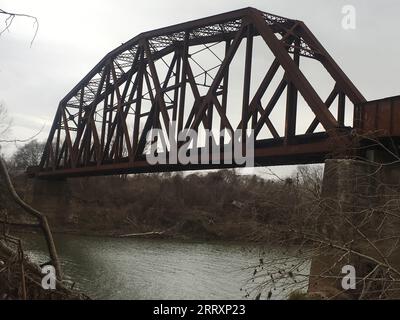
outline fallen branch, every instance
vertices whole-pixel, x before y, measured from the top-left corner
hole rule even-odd
[[[33,216],[38,220],[43,231],[46,242],[48,249],[51,261],[57,273],[57,278],[62,279],[62,272],[60,264],[58,258],[54,242],[46,216],[40,212],[24,202],[19,196],[16,191],[13,185],[9,175],[6,167],[5,162],[1,156],[0,158],[0,173],[3,177],[6,183],[6,185],[14,200],[17,204],[21,207],[29,214]]]

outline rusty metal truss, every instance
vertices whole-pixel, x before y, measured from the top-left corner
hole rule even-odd
[[[216,168],[221,168],[225,165],[204,164],[200,165],[175,165],[171,164],[150,166],[144,157],[149,131],[155,128],[167,129],[173,122],[177,133],[184,129],[212,129],[217,130],[254,129],[256,137],[255,148],[255,165],[274,165],[319,162],[332,152],[335,145],[342,143],[351,127],[345,127],[345,107],[362,103],[366,100],[303,22],[274,15],[251,8],[246,8],[140,34],[109,53],[60,101],[40,165],[35,171],[40,177],[59,177]],[[299,67],[302,59],[317,61],[334,82],[329,96],[321,97]],[[298,111],[298,102],[300,94],[315,117],[304,132],[297,132],[296,125],[302,116]],[[270,116],[281,97],[285,100],[284,133],[279,133]],[[230,73],[241,46],[244,50],[243,69],[242,77],[232,77]],[[261,59],[264,77],[256,83],[251,76],[255,58]],[[253,41],[261,41],[272,54],[272,62],[257,52]],[[231,82],[240,84],[241,90],[229,90]],[[264,139],[260,136],[261,130],[268,130],[271,137]],[[337,105],[335,114],[329,110],[334,101]],[[320,132],[315,132],[319,123],[324,129]],[[283,75],[276,82],[280,69]],[[267,89],[271,93],[265,101]],[[233,104],[240,106],[233,110]],[[224,144],[223,137],[219,143]]]

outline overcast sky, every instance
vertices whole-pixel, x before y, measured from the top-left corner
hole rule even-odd
[[[16,18],[9,31],[0,36],[0,101],[6,105],[13,120],[13,137],[24,138],[29,136],[45,125],[40,139],[46,138],[59,101],[107,52],[141,32],[178,23],[249,6],[268,12],[304,21],[368,100],[400,94],[400,86],[397,78],[400,73],[400,45],[398,41],[400,2],[395,0],[374,1],[370,0],[345,1],[337,0],[303,0],[299,1],[277,0],[248,1],[226,0],[200,1],[177,0],[159,1],[151,0],[143,1],[121,0],[73,0],[65,1],[43,0],[0,0],[0,9],[7,11],[24,13],[37,16],[40,26],[36,39],[30,48],[30,42],[34,33],[34,28],[31,20],[23,18]],[[356,30],[346,30],[342,28],[342,7],[349,4],[356,8]],[[0,23],[4,26],[4,17],[0,16]]]

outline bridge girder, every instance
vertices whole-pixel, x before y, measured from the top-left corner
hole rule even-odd
[[[303,22],[274,15],[251,8],[246,8],[140,34],[109,53],[60,101],[39,168],[35,169],[37,176],[48,177],[182,170],[204,169],[224,166],[206,165],[165,165],[152,167],[144,161],[144,154],[148,140],[147,134],[153,129],[160,128],[166,131],[174,123],[176,135],[184,129],[202,130],[207,129],[220,130],[253,129],[256,136],[255,165],[293,164],[298,163],[320,162],[340,143],[346,140],[341,133],[348,132],[344,120],[346,100],[354,105],[364,103],[365,99]],[[320,62],[335,83],[330,94],[323,100],[300,68],[301,59],[312,59]],[[255,39],[261,39],[274,57],[271,65],[265,64],[265,74],[262,80],[255,83],[252,74],[255,55]],[[299,93],[315,116],[305,132],[295,132],[298,119],[298,99]],[[269,117],[286,91],[284,131],[281,135]],[[243,78],[239,79],[230,77],[240,46],[244,42]],[[240,97],[240,110],[233,111],[231,107],[233,95]],[[241,93],[229,89],[229,84],[233,81],[241,84]],[[271,91],[273,85],[280,69],[284,73],[275,89]],[[259,139],[260,131],[269,129],[270,139]],[[216,61],[216,65],[206,66],[210,58],[204,59],[204,53]],[[328,110],[337,99],[337,115]],[[319,123],[323,126],[323,133],[314,133]],[[271,92],[265,102],[267,89]]]

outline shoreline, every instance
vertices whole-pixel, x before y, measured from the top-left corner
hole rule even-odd
[[[236,244],[240,243],[259,244],[268,244],[267,241],[258,240],[242,239],[232,239],[222,238],[214,237],[216,238],[193,237],[189,237],[181,235],[161,234],[156,234],[152,235],[144,233],[142,235],[138,234],[137,236],[126,236],[113,232],[109,232],[103,233],[100,231],[83,231],[71,229],[65,229],[63,230],[57,229],[51,230],[53,235],[61,234],[62,235],[73,235],[87,237],[112,238],[115,239],[130,239],[163,240],[173,240],[185,242],[197,242],[224,243],[229,243]],[[36,227],[29,227],[27,228],[17,228],[12,230],[12,233],[19,234],[35,234],[40,235],[41,231]]]
[[[0,274],[0,300],[90,300],[89,296],[83,292],[74,289],[73,286],[67,288],[67,282],[56,280],[56,289],[52,290],[46,290],[41,286],[43,275],[42,271],[39,265],[31,261],[25,254],[21,247],[16,250],[11,247],[5,237],[0,239],[0,261],[3,268]],[[23,255],[21,257],[21,251]]]

